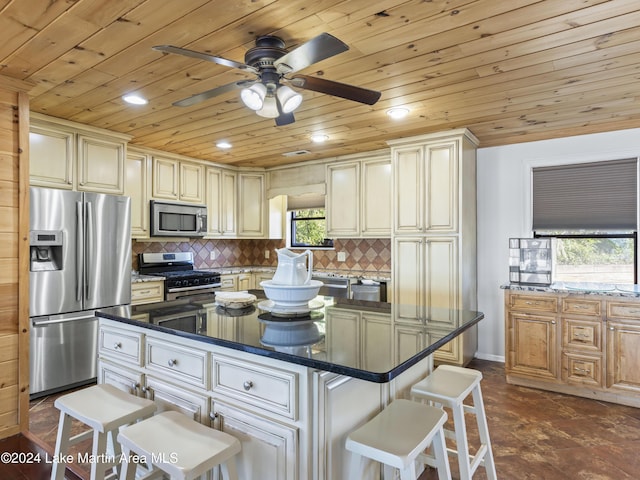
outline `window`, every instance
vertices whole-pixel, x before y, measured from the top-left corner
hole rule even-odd
[[[291,247],[333,247],[333,240],[325,238],[326,226],[324,208],[314,208],[312,209],[304,209],[292,210],[290,213],[291,239]]]
[[[538,168],[533,168],[533,229],[536,237],[553,237],[553,280],[570,282],[637,283],[637,158],[621,160],[573,164]]]

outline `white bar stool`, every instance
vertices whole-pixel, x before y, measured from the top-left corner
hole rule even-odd
[[[157,409],[153,401],[132,395],[107,384],[99,384],[61,396],[55,400],[54,405],[60,411],[60,415],[51,480],[63,480],[67,462],[64,461],[68,455],[69,447],[93,436],[92,456],[90,476],[91,480],[103,480],[108,470],[120,465],[120,449],[115,437],[118,428],[149,416]],[[70,436],[73,418],[92,428],[73,437]],[[110,436],[113,447],[113,456],[107,453],[107,440]]]
[[[452,409],[454,424],[454,432],[444,428],[445,436],[456,441],[456,449],[447,448],[450,454],[457,454],[461,480],[470,480],[480,464],[484,466],[488,480],[497,480],[497,478],[480,384],[482,377],[482,373],[472,369],[446,365],[440,365],[429,376],[412,386],[411,393],[414,397],[430,401],[437,406],[445,406]],[[480,445],[475,455],[470,455],[464,413],[473,413],[476,418],[480,440]],[[465,405],[464,401],[471,394],[473,398],[473,405]],[[431,465],[432,460],[427,457],[426,463]]]
[[[161,471],[169,475],[172,480],[190,480],[204,474],[219,464],[225,480],[238,480],[234,456],[241,451],[241,445],[238,439],[226,433],[210,428],[191,419],[182,413],[174,411],[166,411],[133,425],[121,429],[118,438],[123,450],[123,461],[120,480],[134,480],[136,470],[135,463],[126,459],[132,459],[131,453],[145,459],[146,463],[151,467],[151,471],[142,478],[147,478]]]
[[[366,457],[384,464],[384,479],[393,479],[393,468],[400,469],[400,480],[417,480],[417,475],[415,461],[429,445],[433,445],[435,464],[438,470],[438,480],[450,480],[451,476],[447,457],[443,426],[447,419],[447,415],[442,409],[403,399],[399,399],[394,401],[367,423],[349,434],[345,447],[353,453],[348,479],[363,479],[362,457]]]

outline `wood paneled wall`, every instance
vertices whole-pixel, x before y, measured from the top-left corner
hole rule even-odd
[[[28,217],[29,213],[28,202],[28,98],[26,94],[6,87],[0,78],[0,439],[28,429],[28,344],[29,329],[28,324]]]

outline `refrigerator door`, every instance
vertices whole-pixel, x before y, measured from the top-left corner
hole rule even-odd
[[[30,293],[30,317],[83,310],[82,301],[83,293],[82,276],[77,274],[83,270],[83,241],[78,241],[82,235],[82,220],[83,214],[82,193],[69,191],[30,187],[30,230],[44,232],[61,232],[62,244],[59,248],[59,261],[55,270],[38,270],[38,250],[31,246]]]
[[[70,314],[31,318],[30,347],[31,354],[30,369],[30,393],[32,398],[94,381],[97,375],[97,336],[98,322],[93,311]]]
[[[130,197],[90,193],[84,193],[85,205],[85,292],[84,309],[86,310],[131,303],[131,262]]]

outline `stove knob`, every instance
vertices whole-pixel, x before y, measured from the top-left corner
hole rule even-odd
[[[194,279],[193,281],[193,285],[199,285],[200,281],[199,279]]]
[[[174,282],[174,286],[176,287],[180,287],[182,285],[182,281],[178,280],[175,280]]]

